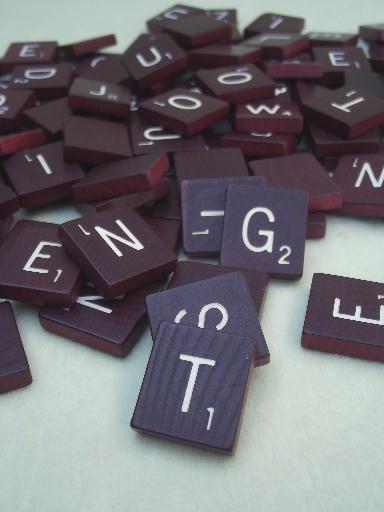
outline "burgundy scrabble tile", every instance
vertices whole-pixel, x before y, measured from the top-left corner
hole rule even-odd
[[[7,299],[16,300],[36,304],[42,304],[60,306],[69,306],[76,300],[80,286],[80,272],[73,262],[66,255],[59,240],[58,235],[59,226],[54,224],[27,220],[19,220],[0,246],[0,296]]]
[[[344,86],[357,87],[360,91],[365,91],[371,94],[380,98],[384,98],[384,76],[380,73],[364,71],[354,70],[344,71]]]
[[[357,216],[364,216],[384,217],[384,154],[357,154],[353,155],[343,156],[340,160],[334,175],[334,181],[343,189],[344,195],[344,201],[339,213]]]
[[[179,261],[175,271],[168,286],[169,289],[221,275],[230,273],[239,270],[233,268],[223,267],[219,265],[215,265],[192,261]],[[254,304],[257,312],[260,318],[268,283],[268,277],[267,273],[250,270],[242,270],[241,272],[245,277],[250,292],[253,298]]]
[[[303,119],[299,109],[294,103],[283,102],[278,99],[267,100],[237,105],[235,116],[235,127],[237,131],[244,132],[250,132],[254,131],[263,133],[267,132],[271,132],[275,134],[280,133],[301,133],[303,129]]]
[[[159,201],[151,208],[150,213],[151,217],[168,219],[181,220],[181,216],[179,194],[176,178],[169,176],[169,178],[171,185],[171,190],[169,194],[164,198]]]
[[[10,214],[18,210],[20,206],[19,199],[13,190],[8,186],[4,182],[0,176],[0,218]]]
[[[66,116],[64,120],[64,156],[67,161],[75,161],[93,164],[103,163],[112,160],[132,156],[127,127],[120,123],[78,116]]]
[[[52,41],[47,41],[43,42],[29,42],[11,43],[1,60],[0,66],[3,72],[9,73],[16,65],[27,65],[48,64],[56,60],[57,50],[57,43]]]
[[[176,74],[185,69],[188,65],[188,58],[185,52],[173,41],[171,37],[165,34],[153,35],[155,34],[144,34],[137,39],[125,52],[122,57],[122,61],[132,78],[140,88],[144,88],[169,79]]]
[[[120,208],[100,212],[78,219],[64,223],[60,229],[60,237],[66,250],[87,277],[96,287],[99,292],[107,298],[116,297],[129,291],[164,277],[175,268],[177,260],[175,254],[169,250],[138,214],[128,208]]]
[[[353,139],[345,139],[314,125],[308,125],[308,142],[314,154],[319,157],[330,157],[341,156],[345,154],[364,153],[374,153],[379,150],[381,139],[380,133],[378,129],[371,130]]]
[[[114,34],[109,34],[101,36],[68,44],[60,47],[60,50],[68,57],[78,57],[96,52],[102,49],[116,44],[116,38]]]
[[[238,67],[230,66],[232,67],[217,68],[210,70],[201,70],[196,73],[198,82],[204,90],[218,98],[233,103],[239,103],[259,98],[269,97],[273,97],[274,93],[274,83],[261,71],[254,64],[249,64]]]
[[[300,108],[304,102],[311,101],[319,96],[320,100],[324,93],[326,93],[328,89],[326,87],[314,85],[313,83],[301,80],[294,83],[292,89],[292,99]]]
[[[380,24],[364,25],[359,26],[359,36],[364,40],[376,42],[380,43],[384,43],[384,23],[378,23]]]
[[[306,50],[309,46],[309,40],[307,36],[298,34],[288,33],[281,33],[272,32],[268,33],[264,33],[257,35],[245,40],[242,44],[246,46],[258,47],[263,49],[263,58],[267,59],[286,59]]]
[[[225,66],[237,66],[245,64],[253,63],[260,60],[263,52],[261,48],[255,48],[244,46],[240,44],[214,44],[195,49],[188,53],[191,64],[201,67],[207,68]]]
[[[229,273],[174,288],[147,296],[146,300],[148,316],[153,340],[162,321],[170,321],[235,334],[252,338],[256,348],[255,365],[258,366],[269,363],[269,352],[259,322],[253,299],[244,276],[241,272],[234,271]]]
[[[222,147],[233,148],[240,148],[246,156],[256,156],[265,157],[286,155],[293,152],[298,143],[298,136],[295,134],[274,134],[271,132],[252,132],[248,133],[230,132],[230,133],[223,135],[220,140],[220,144]]]
[[[314,273],[301,342],[303,347],[328,352],[377,361],[384,362],[384,350],[383,335],[381,327],[384,323],[384,307],[382,303],[382,292],[384,284],[339,276]]]
[[[0,322],[1,326],[0,343],[0,394],[24,387],[28,385],[32,382],[32,378],[22,342],[20,336],[11,304],[8,302],[0,303]]]
[[[68,105],[72,109],[81,111],[108,115],[114,117],[126,119],[130,113],[130,104],[131,100],[130,91],[126,87],[114,84],[81,78],[77,78],[73,82],[69,92]]]
[[[24,91],[2,90],[0,93],[0,133],[8,132],[18,128],[21,124],[23,111],[34,103],[35,99],[34,94],[30,91]]]
[[[243,185],[229,185],[228,190],[220,261],[222,265],[268,272],[272,276],[293,279],[301,277],[303,271],[304,251],[307,225],[308,193],[300,190],[276,188],[272,187],[256,187],[250,188]]]
[[[344,71],[353,69],[362,71],[363,72],[371,72],[371,66],[362,49],[354,46],[349,46],[342,48],[338,47],[334,48],[321,47],[312,49],[313,56],[316,62],[322,64],[324,71],[324,77],[327,79],[336,80],[343,77]]]
[[[8,216],[0,218],[0,241],[7,235],[12,227],[13,223],[13,218],[10,214]]]
[[[182,134],[191,136],[204,130],[226,117],[229,110],[229,105],[224,101],[201,94],[192,92],[186,89],[174,89],[165,93],[143,102],[139,105],[139,113],[144,120],[152,123],[159,124],[165,128]]]
[[[72,78],[72,65],[64,62],[59,64],[53,64],[42,66],[16,66],[12,73],[10,84],[10,89],[25,90],[33,90],[38,98],[42,100],[56,99],[62,96],[66,95]]]
[[[257,18],[250,24],[245,29],[244,33],[245,37],[250,37],[256,34],[267,32],[284,33],[300,33],[303,29],[305,20],[302,18],[282,15],[274,13],[265,13]]]
[[[173,132],[168,132],[160,126],[148,124],[138,118],[130,124],[130,131],[133,153],[136,155],[155,153],[171,153],[180,151],[205,150],[206,144],[203,135],[199,134],[191,137],[184,137]]]
[[[106,81],[112,84],[126,85],[129,83],[130,77],[128,72],[121,62],[121,54],[94,54],[80,63],[77,68],[77,72],[82,78],[91,80]]]
[[[248,168],[244,157],[239,149],[234,148],[224,149],[220,148],[210,150],[178,153],[174,155],[174,161],[177,180],[179,189],[183,180],[196,179],[219,178],[238,177],[249,176]]]
[[[113,198],[121,195],[148,190],[159,182],[169,168],[169,161],[166,154],[151,154],[106,163],[95,167],[81,179],[72,186],[72,191],[75,201],[80,202],[87,202]]]
[[[220,253],[225,211],[227,189],[230,184],[242,184],[250,187],[264,185],[265,181],[261,178],[251,177],[242,177],[195,180],[186,180],[181,183],[181,197],[183,229],[183,248],[186,254],[201,255],[212,255]]]
[[[352,138],[364,133],[384,123],[384,100],[376,97],[364,91],[350,87],[343,87],[336,90],[329,90],[311,100],[306,101],[303,105],[303,112],[305,119],[333,132],[342,137]]]
[[[351,46],[356,44],[358,38],[357,34],[334,32],[311,32],[307,34],[311,46],[318,47],[338,47]]]
[[[177,254],[181,246],[181,222],[178,220],[169,219],[153,218],[145,218],[145,220],[150,227],[170,250]]]
[[[46,132],[41,128],[34,128],[36,129],[27,130],[20,132],[0,137],[0,156],[7,156],[26,149],[35,147],[41,145],[45,143],[47,138]]]
[[[30,208],[50,203],[62,199],[71,197],[71,187],[75,182],[83,177],[84,173],[81,167],[77,163],[71,164],[64,161],[63,156],[63,146],[62,142],[58,142],[19,152],[12,156],[4,162],[4,171],[9,181],[19,197],[21,205],[26,208]]]
[[[231,37],[231,25],[223,21],[219,21],[213,17],[204,14],[195,16],[184,17],[174,21],[164,26],[164,31],[168,34],[179,44],[184,48],[191,49]]]
[[[326,232],[326,215],[322,212],[313,212],[308,215],[307,227],[306,238],[309,239],[320,239],[324,237]]]
[[[274,96],[275,98],[280,100],[281,101],[287,101],[287,102],[291,101],[291,93],[289,85],[287,83],[279,81],[275,81],[275,87]]]
[[[236,26],[237,24],[237,10],[235,9],[211,9],[207,10],[204,11],[208,15],[213,16],[216,20],[226,22],[232,24]]]
[[[270,60],[262,61],[260,64],[267,76],[274,79],[313,79],[322,77],[324,72],[322,64],[306,58],[308,54],[302,54],[291,59],[279,60]]]
[[[232,455],[236,446],[251,368],[251,362],[254,351],[253,343],[251,339],[194,327],[164,322],[160,327],[156,338],[156,342],[149,361],[131,422],[131,427],[140,432]]]
[[[175,21],[184,18],[201,15],[205,14],[205,10],[181,4],[176,4],[147,21],[147,25],[148,29],[152,32],[162,32],[164,28],[167,24],[171,24]]]
[[[260,160],[249,162],[249,166],[252,173],[256,176],[263,176],[268,186],[302,190],[308,192],[309,196],[309,200],[308,207],[309,211],[319,211],[330,210],[340,208],[343,202],[343,190],[329,176],[317,159],[310,153],[305,152],[277,158]]]
[[[67,98],[62,98],[60,99],[48,102],[42,104],[28,109],[24,112],[24,116],[30,121],[38,125],[52,135],[58,135],[63,129],[64,119],[65,115],[72,113],[68,106],[68,102]]]
[[[378,73],[384,73],[384,45],[382,44],[378,45],[374,44],[376,45],[370,45],[368,49],[368,54],[370,62],[372,69]]]
[[[146,326],[145,295],[159,291],[161,284],[155,283],[138,289],[122,297],[114,299],[105,299],[90,285],[84,287],[74,306],[70,309],[47,307],[43,307],[39,313],[39,320],[44,329],[55,334],[118,357],[125,357],[138,341]]]

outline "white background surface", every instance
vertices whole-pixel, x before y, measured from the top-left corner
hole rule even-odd
[[[37,309],[21,305],[16,306],[17,318],[34,378],[33,386],[0,397],[0,512],[72,512],[213,511],[378,512],[384,510],[384,435],[384,385],[382,364],[304,350],[299,346],[312,272],[326,272],[384,282],[383,258],[384,250],[383,222],[329,218],[325,240],[307,242],[304,277],[297,283],[271,281],[261,322],[271,351],[272,364],[254,371],[237,452],[230,458],[137,434],[128,427],[152,344],[148,332],[125,360],[119,360],[45,332],[38,325]],[[13,41],[57,39],[62,43],[115,31],[122,51],[144,28],[144,21],[171,4],[163,1],[105,1],[0,0],[1,23],[0,53]],[[261,1],[237,1],[241,28],[262,12],[278,12],[305,16],[307,30],[354,31],[359,24],[384,22],[383,0]],[[35,211],[31,218],[59,222],[78,216],[73,209],[60,207]],[[199,0],[195,5],[208,8],[231,7],[230,2],[212,1],[208,4]]]

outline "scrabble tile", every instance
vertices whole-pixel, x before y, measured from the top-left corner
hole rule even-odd
[[[46,132],[41,128],[34,128],[36,129],[27,130],[20,132],[18,132],[0,137],[0,156],[7,156],[26,149],[35,147],[43,144],[46,142],[47,136]]]
[[[185,69],[188,65],[188,59],[186,53],[175,43],[171,37],[165,34],[160,34],[156,35],[150,34],[143,34],[125,51],[122,57],[122,62],[137,85],[141,88],[147,87],[155,83],[170,79],[171,77]]]
[[[172,251],[177,254],[181,246],[181,221],[172,219],[150,218],[145,218],[146,222],[168,248]]]
[[[309,40],[307,36],[298,34],[288,33],[280,33],[273,32],[269,33],[264,33],[257,35],[245,40],[242,44],[246,46],[258,47],[263,49],[263,59],[286,59],[306,50],[309,46]]]
[[[313,122],[321,127],[346,138],[352,138],[364,133],[384,123],[384,100],[383,100],[356,88],[348,87],[343,87],[336,90],[329,90],[321,96],[305,102],[302,107],[304,116],[307,121]]]
[[[76,300],[81,283],[79,270],[67,256],[64,251],[58,237],[59,226],[54,224],[27,220],[19,220],[0,246],[0,297],[35,304],[42,304],[60,306],[69,306]]]
[[[329,176],[322,166],[311,153],[305,152],[277,158],[251,161],[249,165],[251,172],[256,176],[260,176],[264,177],[268,186],[294,189],[306,191],[309,195],[309,201],[308,205],[309,211],[319,211],[330,210],[340,208],[343,202],[343,192],[342,187],[338,186]]]
[[[204,150],[206,146],[203,135],[199,134],[189,137],[183,137],[182,135],[164,130],[161,126],[149,124],[139,119],[137,119],[129,125],[133,152],[136,155],[156,153],[171,153],[181,151]]]
[[[90,285],[85,286],[72,309],[48,307],[40,308],[39,319],[43,328],[50,332],[112,355],[119,357],[125,357],[139,340],[146,326],[145,295],[159,291],[161,283],[154,283],[138,289],[122,297],[111,299],[106,299],[102,296]]]
[[[12,73],[10,83],[10,88],[18,90],[33,90],[37,97],[41,100],[55,99],[60,97],[66,95],[72,79],[72,66],[68,63],[60,63],[41,66],[16,66]]]
[[[281,60],[266,60],[261,62],[260,65],[268,77],[275,79],[313,79],[322,77],[324,72],[323,65],[307,58],[307,54],[301,54],[301,55],[293,57],[289,59]]]
[[[220,261],[222,265],[268,272],[270,276],[290,279],[301,278],[303,270],[304,252],[307,222],[308,200],[308,193],[300,190],[276,188],[272,187],[256,187],[250,188],[243,185],[229,185],[228,190]]]
[[[304,19],[302,18],[282,15],[274,13],[265,13],[257,18],[245,28],[244,35],[246,37],[250,37],[256,34],[268,32],[283,33],[300,33],[304,27]]]
[[[274,81],[275,85],[275,87],[274,96],[276,100],[277,98],[281,101],[291,101],[291,93],[289,85],[287,83],[280,81]]]
[[[147,21],[147,25],[148,29],[152,32],[162,32],[164,28],[167,24],[172,24],[173,22],[184,18],[206,14],[204,10],[190,6],[180,4],[176,4]]]
[[[54,201],[71,197],[71,187],[75,182],[83,177],[84,173],[81,167],[77,163],[71,164],[66,162],[63,158],[63,145],[61,141],[47,145],[22,151],[17,153],[4,162],[4,171],[9,181],[19,197],[21,205],[26,208],[30,208],[54,202]]]
[[[242,132],[271,132],[275,134],[280,133],[301,133],[303,129],[303,118],[298,107],[293,103],[283,102],[278,99],[268,100],[253,102],[237,105],[235,116],[235,130]]]
[[[9,302],[4,302],[0,304],[0,322],[1,326],[0,343],[0,394],[21,388],[31,384],[32,378],[28,363],[12,307]]]
[[[106,81],[112,84],[129,85],[130,76],[127,70],[123,65],[121,61],[122,54],[100,53],[96,53],[82,59],[78,64],[76,70],[77,74],[82,78],[91,80]]]
[[[13,223],[13,218],[10,214],[8,216],[0,218],[0,241],[7,235],[12,227]]]
[[[240,177],[249,176],[248,168],[244,157],[239,149],[234,148],[224,149],[220,148],[210,150],[178,153],[174,155],[174,161],[177,180],[179,189],[183,180],[197,179],[218,178]]]
[[[381,303],[382,297],[383,284],[340,276],[315,273],[313,277],[301,341],[303,347],[316,350],[383,362],[384,358],[384,346],[381,326],[384,325],[384,307]]]
[[[358,38],[357,34],[346,33],[336,32],[309,32],[307,35],[309,39],[311,46],[318,47],[328,46],[333,47],[338,47],[351,46],[356,44]]]
[[[20,206],[19,199],[15,193],[10,187],[5,184],[0,175],[0,218],[10,214],[18,210]]]
[[[259,98],[269,97],[273,97],[274,93],[274,83],[262,72],[254,64],[249,64],[238,67],[234,66],[221,68],[217,68],[210,70],[201,70],[196,73],[197,79],[203,90],[222,100],[232,103],[239,103]]]
[[[376,45],[370,45],[368,49],[368,53],[369,59],[372,69],[378,73],[383,73],[384,71],[384,45],[380,44],[379,45],[375,44]]]
[[[130,111],[130,101],[131,103],[130,91],[126,87],[114,84],[81,78],[77,78],[73,82],[69,92],[68,105],[71,109],[100,114],[104,114],[110,116],[124,119],[128,118]]]
[[[237,10],[235,9],[208,9],[210,10],[205,10],[205,13],[210,16],[213,16],[216,20],[226,22],[232,24],[236,26],[237,24]]]
[[[379,130],[377,128],[369,131],[352,139],[345,139],[328,131],[326,131],[317,126],[310,124],[308,127],[307,135],[309,144],[315,156],[322,157],[330,157],[341,156],[345,154],[364,153],[376,152],[379,150],[381,138]]]
[[[382,98],[384,98],[384,77],[382,74],[374,72],[355,70],[344,71],[344,86],[356,87],[361,90]]]
[[[230,24],[216,20],[214,17],[205,15],[203,15],[184,17],[164,26],[164,31],[172,37],[181,47],[188,49],[206,45],[223,39],[229,38],[231,35],[231,28]]]
[[[21,124],[23,111],[30,106],[34,104],[35,100],[34,94],[30,91],[24,91],[2,90],[0,93],[0,133],[8,132],[18,128]]]
[[[164,277],[175,268],[177,259],[174,253],[168,249],[140,216],[128,208],[120,208],[100,212],[62,224],[60,228],[60,238],[67,252],[80,268],[83,273],[96,287],[99,292],[107,298],[116,297],[129,291]]]
[[[101,36],[68,44],[60,47],[60,49],[66,56],[71,58],[78,57],[96,52],[104,48],[115,45],[117,41],[114,34],[109,34]]]
[[[93,164],[97,164],[121,158],[132,156],[127,127],[120,123],[78,116],[66,116],[64,120],[64,156],[66,160]]]
[[[3,72],[6,73],[10,72],[16,65],[27,65],[48,64],[56,60],[57,52],[57,43],[53,41],[46,41],[44,42],[19,42],[10,44],[1,60],[0,66]]]
[[[269,363],[269,352],[257,316],[255,306],[244,275],[236,271],[200,281],[177,287],[147,296],[146,300],[148,316],[151,332],[154,340],[162,321],[170,321],[205,328],[252,338],[256,351],[254,362],[255,367]]]
[[[220,140],[220,145],[223,147],[241,149],[244,154],[248,156],[257,156],[261,157],[278,156],[286,155],[293,152],[298,143],[298,136],[295,134],[275,134],[271,132],[252,132],[248,133],[230,132],[230,133],[223,135]]]
[[[343,189],[344,195],[344,201],[341,208],[337,211],[346,215],[384,217],[384,196],[383,192],[384,176],[384,154],[362,154],[348,155],[341,158],[334,174],[334,181]]]
[[[317,97],[321,98],[323,94],[327,92],[328,88],[321,86],[317,86],[310,82],[301,80],[296,80],[292,87],[292,99],[297,105],[301,107],[305,101],[311,101]]]
[[[223,101],[206,95],[192,92],[186,89],[174,89],[165,93],[143,102],[139,105],[139,113],[142,118],[148,122],[159,124],[165,128],[184,135],[194,135],[206,129],[227,116],[230,105]]]
[[[156,204],[151,208],[150,213],[151,217],[168,219],[181,220],[181,216],[179,195],[177,182],[175,177],[168,176],[171,186],[171,190],[169,194],[164,198],[156,202]]]
[[[108,199],[122,195],[137,192],[141,192],[149,189],[160,181],[169,168],[169,161],[166,154],[151,154],[125,159],[98,165],[72,186],[72,191],[75,201],[80,202],[99,201],[97,200]]]
[[[202,47],[191,50],[188,54],[191,64],[201,67],[207,68],[225,66],[237,66],[245,64],[253,63],[260,60],[263,52],[261,48],[255,48],[244,46],[240,44],[214,44]]]
[[[326,217],[324,212],[313,212],[308,215],[307,227],[306,238],[309,239],[320,239],[325,236],[326,228]]]
[[[131,422],[131,427],[140,432],[232,455],[235,449],[250,375],[253,346],[251,339],[194,327],[164,322],[161,326],[149,361]],[[221,385],[225,378],[225,386]]]
[[[376,42],[380,43],[384,43],[384,23],[378,23],[380,24],[364,25],[359,26],[359,36],[364,40]]]
[[[34,107],[28,108],[24,113],[25,118],[44,129],[51,135],[57,135],[62,132],[63,128],[64,120],[65,115],[72,113],[69,107],[67,98],[60,98],[60,99],[44,103]]]
[[[239,270],[233,268],[223,267],[219,265],[215,265],[192,261],[179,261],[175,271],[172,276],[168,288],[169,289],[221,275],[230,273]],[[245,278],[257,312],[260,318],[268,284],[268,277],[267,273],[250,270],[242,270],[241,272]]]
[[[251,177],[243,177],[194,180],[189,180],[181,182],[181,197],[183,229],[183,248],[185,253],[196,255],[214,255],[220,253],[225,211],[227,189],[230,184],[243,184],[249,187],[262,185],[266,182],[261,178]]]
[[[350,69],[360,70],[363,72],[371,72],[371,67],[362,49],[354,46],[349,46],[342,48],[338,47],[334,48],[321,47],[317,48],[312,48],[312,53],[315,60],[323,65],[325,78],[334,79],[342,78],[345,70]]]

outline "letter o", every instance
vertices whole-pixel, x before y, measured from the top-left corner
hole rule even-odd
[[[252,75],[248,72],[228,72],[230,73],[225,73],[218,76],[217,78],[218,82],[224,85],[236,85],[246,83],[251,81],[252,79]]]
[[[191,96],[183,95],[175,95],[177,96],[172,96],[168,99],[168,103],[172,106],[176,108],[187,110],[192,110],[200,108],[202,104],[201,100],[198,99]]]

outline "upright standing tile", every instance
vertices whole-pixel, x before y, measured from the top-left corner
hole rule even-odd
[[[72,66],[68,63],[61,63],[42,66],[16,66],[13,71],[10,82],[10,89],[33,90],[38,98],[42,100],[56,99],[62,96],[66,95],[72,78]]]
[[[236,106],[235,121],[235,127],[237,131],[246,132],[250,132],[254,131],[258,132],[287,133],[300,133],[303,129],[303,119],[299,109],[294,103],[283,102],[278,99],[267,100],[243,104]]]
[[[310,32],[307,34],[310,41],[311,46],[318,47],[338,47],[351,46],[356,44],[358,38],[357,34],[346,33],[336,32]]]
[[[153,339],[155,339],[159,327],[162,321],[171,321],[224,332],[249,337],[253,339],[256,351],[254,365],[259,366],[269,363],[269,352],[258,319],[258,315],[245,276],[238,272],[229,273],[174,288],[147,296],[146,300],[148,316]]]
[[[329,210],[340,208],[343,202],[343,189],[334,182],[322,166],[311,153],[306,152],[277,158],[260,160],[256,160],[249,163],[250,171],[256,176],[260,176],[264,177],[268,186],[297,189],[305,191],[309,193],[309,201],[308,205],[309,211],[316,211]]]
[[[159,291],[161,285],[157,282],[134,291],[125,296],[114,299],[106,299],[102,296],[91,286],[84,287],[74,306],[70,309],[47,307],[43,307],[39,313],[39,319],[42,326],[48,331],[118,357],[125,357],[138,341],[146,326],[145,295]]]
[[[1,60],[0,66],[3,72],[7,73],[13,69],[16,65],[28,65],[47,64],[56,60],[57,52],[57,43],[53,41],[45,41],[43,42],[19,42],[10,44]]]
[[[258,47],[263,49],[263,58],[268,59],[286,59],[306,50],[309,46],[309,40],[307,36],[298,34],[288,33],[280,33],[273,32],[269,33],[264,33],[257,35],[245,40],[242,44],[248,46]]]
[[[205,14],[205,11],[202,9],[189,6],[181,4],[174,5],[147,21],[147,25],[148,29],[152,32],[162,32],[167,24],[171,24],[175,21],[185,18]]]
[[[220,139],[220,145],[225,148],[238,148],[247,156],[269,157],[286,155],[292,153],[295,149],[299,141],[298,135],[289,133],[287,134],[282,134],[269,132],[259,132],[253,131],[249,133],[231,132],[223,135]]]
[[[164,277],[175,268],[177,259],[174,253],[166,247],[144,220],[137,214],[128,208],[119,208],[100,212],[64,223],[60,229],[60,237],[66,250],[80,268],[101,294],[107,298],[116,297],[129,291]]]
[[[54,224],[27,220],[19,220],[0,246],[0,297],[36,304],[42,304],[60,306],[69,306],[76,300],[80,285],[80,271],[67,256],[64,251],[58,237],[59,226]]]
[[[366,40],[380,43],[384,43],[384,23],[377,23],[379,24],[363,25],[359,26],[359,34],[362,39]]]
[[[237,271],[238,269],[226,267],[193,261],[179,261],[175,271],[167,288],[170,289],[203,280]],[[268,283],[268,277],[267,273],[250,270],[242,270],[241,272],[245,278],[257,312],[260,318]]]
[[[7,302],[0,303],[0,323],[1,327],[0,342],[0,394],[24,387],[28,385],[32,382],[32,378],[22,342],[20,336],[11,304]]]
[[[373,44],[369,46],[368,50],[368,54],[370,62],[372,69],[378,73],[383,73],[384,71],[384,45],[382,44]]]
[[[123,124],[109,121],[89,118],[78,116],[66,116],[64,122],[64,155],[65,159],[72,162],[75,161],[93,164],[103,163],[112,160],[132,156],[127,127]]]
[[[33,105],[35,98],[33,92],[29,91],[2,90],[0,93],[0,133],[8,132],[17,129],[22,123],[22,115],[24,110]]]
[[[371,66],[362,49],[354,46],[349,46],[342,48],[338,47],[334,48],[323,47],[313,48],[312,53],[315,60],[323,65],[324,69],[324,78],[336,80],[343,77],[344,71],[353,69],[365,72],[371,72]]]
[[[348,87],[343,87],[336,90],[330,90],[324,91],[322,95],[307,101],[303,104],[303,112],[306,120],[312,122],[341,136],[341,137],[352,138],[364,133],[384,123],[384,100],[360,90],[356,88]]]
[[[20,206],[19,200],[17,196],[13,190],[5,184],[0,175],[0,218],[8,215],[18,210]]]
[[[260,60],[262,55],[262,49],[249,47],[238,44],[213,44],[191,50],[188,54],[191,64],[201,67],[212,68],[220,66],[237,66],[256,62]]]
[[[132,427],[141,432],[230,454],[235,450],[251,367],[253,352],[253,342],[248,338],[187,326],[164,322],[159,329],[131,422]]]
[[[99,50],[116,44],[116,38],[114,34],[109,34],[101,36],[68,44],[60,47],[60,50],[68,57],[72,58],[90,54],[99,51]]]
[[[18,132],[0,137],[0,156],[7,156],[15,153],[22,150],[39,146],[45,143],[47,139],[47,135],[45,131],[41,128],[34,128],[34,129]]]
[[[30,208],[54,202],[54,201],[71,197],[71,186],[85,175],[82,169],[77,163],[72,164],[65,162],[63,158],[63,142],[58,142],[36,148],[23,151],[15,154],[4,162],[4,170],[7,177],[19,197],[21,205],[26,208]]]
[[[143,102],[139,105],[139,113],[144,120],[157,124],[181,134],[190,136],[199,133],[218,122],[227,116],[229,109],[228,103],[212,97],[198,93],[192,92],[187,89],[174,89],[165,93]]]
[[[178,153],[174,155],[174,159],[177,181],[180,190],[182,180],[217,178],[240,177],[249,176],[248,168],[244,157],[239,149],[234,148],[224,149],[220,148],[210,150]]]
[[[322,212],[313,212],[308,215],[307,229],[306,236],[307,239],[320,239],[324,237],[326,232],[326,215]]]
[[[308,193],[299,190],[268,187],[256,187],[250,188],[243,185],[229,185],[228,191],[220,260],[221,265],[265,271],[274,277],[293,278],[298,278],[302,277],[307,222],[308,202]]]
[[[377,361],[384,362],[383,326],[384,326],[383,284],[345,277],[315,273],[313,279],[303,330],[301,344],[306,348]]]
[[[246,27],[244,33],[245,37],[249,37],[257,34],[266,32],[285,33],[299,33],[303,30],[305,21],[303,18],[289,16],[273,13],[266,13],[256,18],[251,24]]]
[[[184,17],[174,21],[164,27],[164,31],[172,37],[179,44],[184,48],[191,49],[231,37],[231,25],[222,21],[219,21],[213,17],[204,14],[190,17]]]
[[[340,160],[334,175],[334,181],[343,189],[344,199],[342,206],[338,211],[340,213],[358,216],[365,216],[384,217],[384,154],[357,154],[353,155],[343,156]]]
[[[167,196],[159,201],[151,208],[150,213],[151,217],[168,219],[181,220],[181,216],[179,194],[176,178],[169,176],[170,183],[171,187],[171,191]]]
[[[68,102],[67,98],[60,98],[60,99],[48,102],[42,104],[28,109],[24,112],[24,116],[29,120],[41,127],[52,135],[56,135],[63,131],[64,118],[66,115],[72,113],[68,106]]]
[[[225,211],[227,189],[230,184],[242,184],[250,187],[263,185],[265,181],[261,178],[249,177],[236,177],[234,178],[204,179],[202,180],[186,180],[181,183],[181,195],[183,230],[183,248],[186,253],[197,255],[217,254],[220,252]]]
[[[169,161],[166,154],[151,154],[105,163],[95,167],[81,179],[73,185],[72,190],[74,199],[78,202],[84,202],[95,201],[117,197],[121,195],[148,190],[159,182],[169,168]]]

